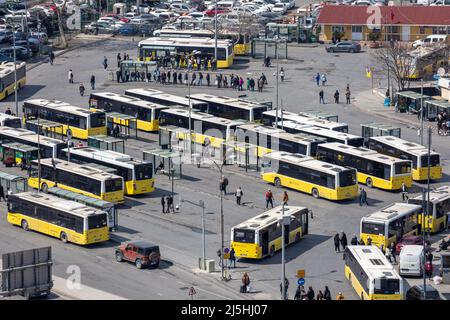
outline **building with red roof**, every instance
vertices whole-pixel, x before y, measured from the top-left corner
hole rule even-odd
[[[331,41],[334,36],[338,36],[342,39],[358,41],[362,40],[365,41],[372,40],[376,37],[380,40],[391,39],[401,41],[412,41],[423,38],[431,34],[449,34],[450,18],[450,6],[370,6],[348,5],[325,5],[321,10],[318,17],[317,22],[321,27],[320,41]]]

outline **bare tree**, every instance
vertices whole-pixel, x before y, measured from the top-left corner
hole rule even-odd
[[[387,73],[389,72],[392,78],[397,86],[398,90],[404,90],[405,88],[409,88],[410,82],[409,76],[413,68],[412,65],[412,57],[408,53],[408,48],[407,44],[396,41],[390,41],[384,46],[380,48],[373,51],[373,56],[378,65],[380,66],[381,70]]]
[[[62,12],[65,12],[67,0],[64,0],[64,2],[62,6],[58,7],[55,2],[55,0],[52,0],[53,5],[57,8],[56,9],[57,16],[58,22],[57,20],[59,32],[60,33],[61,45],[63,48],[67,48],[68,46],[67,39],[66,41],[64,26],[62,18]]]

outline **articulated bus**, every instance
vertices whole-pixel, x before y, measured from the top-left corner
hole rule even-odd
[[[0,113],[0,126],[6,126],[12,128],[21,128],[21,119],[18,117],[10,115],[4,113]]]
[[[33,188],[37,189],[39,188],[45,192],[50,188],[56,186],[60,188],[95,198],[115,203],[124,203],[124,187],[123,178],[117,175],[111,174],[98,169],[83,165],[56,159],[47,158],[40,160],[41,172],[41,184],[39,187],[38,165],[38,161],[33,159],[32,163],[33,169],[31,175],[28,180],[28,185]]]
[[[434,233],[443,230],[448,227],[449,223],[448,219],[450,212],[450,186],[442,186],[438,188],[430,191],[430,200],[429,207],[430,213],[426,217],[425,222],[421,216],[419,218],[419,222],[420,224],[424,223],[425,230]],[[422,205],[423,200],[421,195],[408,199],[408,203],[419,205]],[[425,195],[425,202],[424,207],[427,208],[428,195]]]
[[[300,133],[296,134],[287,133],[283,130],[259,124],[250,123],[239,126],[237,132],[236,137],[238,142],[245,142],[257,146],[257,156],[262,157],[266,154],[275,151],[283,151],[291,153],[297,153],[312,157],[316,157],[317,145],[321,143],[327,143],[326,139]]]
[[[40,151],[41,157],[46,158],[57,158],[61,155],[61,150],[67,146],[67,145],[64,141],[57,139],[50,138],[45,136],[39,135],[32,131],[20,128],[0,127],[0,140],[2,144],[7,143],[11,143],[15,142],[35,147],[40,147]],[[21,162],[20,159],[16,159],[17,164]]]
[[[16,74],[17,86],[17,90],[20,90],[26,83],[26,62],[16,62],[16,71],[14,67],[14,62],[0,62],[0,100],[5,99],[9,94],[14,93],[15,89],[15,72]]]
[[[422,211],[422,206],[408,203],[393,203],[377,211],[362,218],[360,224],[360,237],[367,245],[369,237],[371,240],[371,244],[381,247],[382,246],[384,250],[388,248],[392,242],[398,243],[403,237],[411,235],[417,235],[421,232],[419,217]]]
[[[278,112],[278,123],[290,121],[300,124],[314,126],[320,128],[336,131],[344,133],[348,133],[348,124],[331,121],[317,117],[313,117],[309,116],[304,113],[295,113],[283,110]],[[263,122],[268,125],[273,125],[276,121],[276,110],[271,110],[263,112]]]
[[[117,170],[117,174],[124,179],[125,195],[134,195],[148,193],[154,191],[153,167],[152,163],[134,159],[128,155],[109,150],[102,150],[92,147],[82,146],[84,147],[78,147],[70,148],[70,162],[89,163],[94,163],[115,169]],[[64,158],[67,158],[68,149],[63,149]]]
[[[345,267],[345,275],[361,300],[403,300],[403,279],[388,260],[380,249],[374,246],[347,246],[344,253]]]
[[[359,147],[363,146],[364,142],[364,138],[359,136],[347,133],[326,129],[305,124],[300,124],[293,121],[286,121],[280,122],[279,120],[277,127],[281,128],[287,132],[292,133],[300,133],[312,135],[317,137],[324,138],[329,142],[337,142],[348,145],[352,146]]]
[[[357,173],[355,169],[342,167],[337,165],[331,165],[325,162],[299,154],[295,154],[284,152],[273,152],[263,156],[262,173],[262,179],[267,182],[272,183],[278,187],[284,186],[293,189],[310,194],[317,199],[319,197],[331,200],[342,200],[355,198],[358,194]]]
[[[281,249],[282,243],[282,231],[279,221],[283,216],[282,206],[278,206],[243,222],[235,226],[231,230],[231,247],[234,248],[236,257],[255,259],[261,259],[267,256],[274,256],[275,252]],[[309,214],[310,210],[304,207],[284,206],[284,216],[290,218],[290,224],[285,226],[285,244],[287,245],[298,241],[308,234]]]
[[[129,89],[125,91],[125,95],[130,96],[150,102],[165,106],[172,107],[184,107],[189,108],[190,105],[192,109],[195,109],[199,111],[208,113],[208,103],[203,102],[196,100],[171,94],[165,93],[161,91],[149,88],[139,88],[135,89]]]
[[[178,55],[189,55],[193,54],[197,57],[201,57],[202,59],[214,57],[215,45],[215,40],[206,38],[178,38],[153,37],[140,41],[138,45],[139,51],[139,61],[149,61],[158,57]],[[217,68],[229,68],[233,63],[234,57],[233,42],[226,40],[217,40]],[[194,63],[194,67],[196,67],[196,63]]]
[[[226,119],[195,111],[191,111],[191,128],[194,142],[203,145],[209,145],[215,148],[221,148],[222,142],[229,141],[234,141],[237,127],[244,122]],[[168,126],[170,125],[185,129],[189,129],[189,111],[185,109],[177,109],[166,109],[161,111],[161,116],[160,121],[161,125]],[[189,133],[184,134],[178,134],[177,138],[181,140],[188,140]],[[201,132],[199,131],[201,127]]]
[[[404,140],[393,136],[378,136],[378,137],[369,137],[369,148],[378,152],[384,154],[398,158],[412,161],[412,174],[413,180],[417,180],[419,181],[428,179],[428,149],[422,145]],[[442,167],[440,163],[440,154],[431,150],[430,157],[430,179],[442,179]]]
[[[334,164],[354,168],[358,171],[357,175],[359,183],[366,184],[369,188],[374,187],[387,190],[399,190],[404,182],[407,187],[411,187],[412,181],[411,168],[412,164],[410,160],[404,160],[381,154],[373,150],[360,147],[355,147],[338,143],[328,143],[318,145],[317,159]]]
[[[159,119],[160,111],[169,107],[149,102],[134,97],[108,92],[100,92],[90,94],[89,105],[92,110],[103,110],[108,113],[113,112],[124,114],[135,117],[137,117],[137,129],[149,132],[159,130]],[[122,119],[114,118],[114,123],[124,124]],[[125,125],[129,125],[127,122]]]
[[[23,109],[25,121],[27,120],[39,118],[59,123],[63,126],[55,128],[55,132],[65,135],[68,129],[71,129],[73,138],[87,140],[89,136],[98,135],[106,135],[107,131],[106,126],[106,118],[104,112],[95,112],[63,102],[55,100],[39,99],[33,99],[24,101]]]
[[[262,122],[262,114],[269,109],[269,106],[241,99],[223,96],[217,96],[209,94],[200,93],[196,94],[191,94],[190,98],[208,103],[208,109],[207,113],[217,116],[233,120],[243,120],[251,122]]]
[[[109,240],[109,228],[107,224],[107,213],[74,201],[65,200],[50,194],[30,192],[13,194],[8,197],[8,208],[7,221],[14,225],[20,226],[26,231],[32,230],[38,232],[61,239],[64,243],[69,242],[81,245],[85,245],[107,241]]]

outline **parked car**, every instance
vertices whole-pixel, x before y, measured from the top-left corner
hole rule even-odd
[[[14,61],[13,57],[9,56],[10,55],[0,54],[0,62],[12,62]]]
[[[16,59],[24,61],[28,59],[29,57],[27,52],[27,48],[22,46],[18,46],[12,47],[13,46],[5,48],[0,49],[0,54],[6,55],[12,57],[14,56],[14,50],[16,53]]]
[[[354,42],[346,41],[342,41],[344,42],[339,42],[330,46],[326,47],[326,51],[329,52],[346,52],[353,53],[360,52],[361,48],[361,47],[358,43]]]
[[[132,24],[126,24],[124,25],[123,25],[118,29],[118,33],[125,36],[130,36],[136,34],[136,33],[138,29]]]
[[[216,11],[213,5],[212,7],[211,7],[205,11],[205,14],[209,16],[209,17],[213,17],[215,15]],[[217,10],[217,15],[222,14],[228,13],[230,10],[226,8],[222,8],[218,7]]]
[[[426,291],[425,295],[425,299],[424,298],[424,288],[423,284],[419,284],[421,285],[415,285],[409,289],[406,293],[406,300],[435,300],[442,300],[440,296],[438,291],[432,286],[428,284],[425,286]]]
[[[0,31],[0,43],[2,43],[9,42],[10,38],[11,40],[13,36],[13,32],[9,30],[2,30],[4,31]]]
[[[411,236],[407,236],[403,237],[400,241],[397,242],[395,250],[396,250],[396,254],[399,255],[402,249],[405,245],[419,245],[423,244],[423,239],[421,236],[417,236],[413,235]]]
[[[39,43],[34,42],[30,41],[28,41],[28,44],[26,40],[25,40],[18,40],[20,41],[16,41],[16,46],[21,46],[27,49],[27,45],[29,45],[29,46],[31,53],[36,53],[39,51],[40,47]]]
[[[138,269],[141,269],[146,266],[158,267],[160,260],[160,250],[158,246],[146,241],[141,240],[139,241],[134,241],[125,243],[115,248],[115,257],[117,262],[128,261],[134,263]]]
[[[91,23],[85,27],[85,33],[88,34],[105,34],[110,33],[109,26],[108,24],[100,23]]]
[[[271,8],[272,12],[281,13],[281,14],[285,14],[287,10],[286,6],[282,3],[277,3]]]
[[[280,0],[280,2],[284,4],[287,8],[289,10],[294,8],[295,6],[295,1],[293,0]]]
[[[431,45],[436,43],[445,42],[447,39],[447,35],[441,35],[437,34],[435,35],[429,35],[426,37],[425,38],[414,41],[412,45],[415,48],[420,46],[424,46]]]
[[[191,7],[185,4],[181,3],[172,3],[170,6],[170,10],[173,12],[181,15],[182,14],[187,14],[193,11]]]

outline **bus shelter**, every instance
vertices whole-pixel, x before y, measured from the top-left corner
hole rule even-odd
[[[393,136],[399,138],[401,138],[401,128],[397,126],[393,126],[388,124],[377,123],[371,122],[372,123],[361,124],[361,134],[365,141],[368,141],[368,138],[376,136]]]
[[[306,28],[298,23],[296,24],[270,23],[267,23],[265,30],[265,34],[266,38],[275,39],[282,39],[288,42],[307,43],[312,43],[317,41],[317,38],[312,31],[312,28]]]
[[[138,81],[145,81],[145,79],[149,79],[152,77],[152,73],[156,65],[156,61],[140,61],[126,60],[121,62],[120,66],[121,74],[121,82]]]
[[[49,120],[41,119],[31,119],[26,121],[26,129],[30,130],[36,133],[38,133],[38,127],[39,129],[39,133],[52,138],[59,139],[63,140],[65,137],[63,133],[63,125],[60,123],[54,122]]]
[[[185,150],[189,151],[189,139],[188,141],[189,134],[189,130],[187,129],[171,125],[166,126],[159,126],[159,144],[162,149],[176,150],[180,152],[184,152]]]
[[[423,102],[424,109],[423,112],[424,118],[428,118],[425,106],[425,101],[431,99],[431,96],[427,95],[422,95],[419,93],[412,91],[402,91],[396,93],[397,103],[397,108],[399,112],[406,112],[408,111],[412,113],[416,113],[420,111],[422,100]]]
[[[267,38],[262,39],[260,38],[252,39],[251,54],[252,58],[264,58],[269,56],[272,59],[276,59],[278,54],[278,59],[288,59],[288,48],[286,40],[267,39]]]
[[[4,172],[0,172],[0,182],[1,186],[3,186],[5,194],[7,193],[7,190],[11,190],[12,194],[28,191],[28,187],[27,178],[19,176],[8,174]]]
[[[438,113],[445,112],[446,112],[448,116],[450,113],[450,102],[449,102],[445,100],[440,100],[433,99],[425,101],[426,110],[427,109],[430,113],[434,113],[436,118]]]
[[[39,148],[19,143],[7,143],[2,145],[0,148],[2,157],[1,158],[3,163],[8,166],[18,164],[24,163],[28,165],[30,164],[32,160],[38,159]]]
[[[169,176],[170,177],[182,179],[182,162],[181,160],[182,154],[178,152],[171,151],[164,149],[155,148],[153,149],[143,150],[143,160],[147,161],[152,163],[156,174],[158,171]]]
[[[131,137],[131,133],[134,129],[136,139],[138,137],[137,122],[137,116],[133,116],[115,112],[106,113],[107,125],[108,134],[112,136],[114,131],[115,126],[119,126],[119,136],[126,139]],[[117,136],[114,138],[118,138]]]
[[[318,117],[317,118],[335,122],[338,122],[338,115],[334,113],[325,112],[323,111],[311,110],[307,110],[300,113],[314,117]]]
[[[62,189],[57,187],[53,187],[48,189],[48,193],[52,194],[61,198],[69,200],[78,202],[91,207],[107,212],[108,218],[108,225],[111,231],[116,231],[118,228],[118,210],[114,203],[109,202],[99,199],[94,198],[67,190]]]
[[[259,171],[259,159],[257,153],[258,147],[252,144],[244,142],[238,142],[235,144],[236,160],[236,164],[240,167],[244,167],[246,172],[249,170],[254,170]]]
[[[93,147],[103,150],[109,150],[122,153],[125,153],[125,141],[122,139],[114,137],[103,135],[97,135],[95,136],[89,136],[87,140],[87,145]]]

